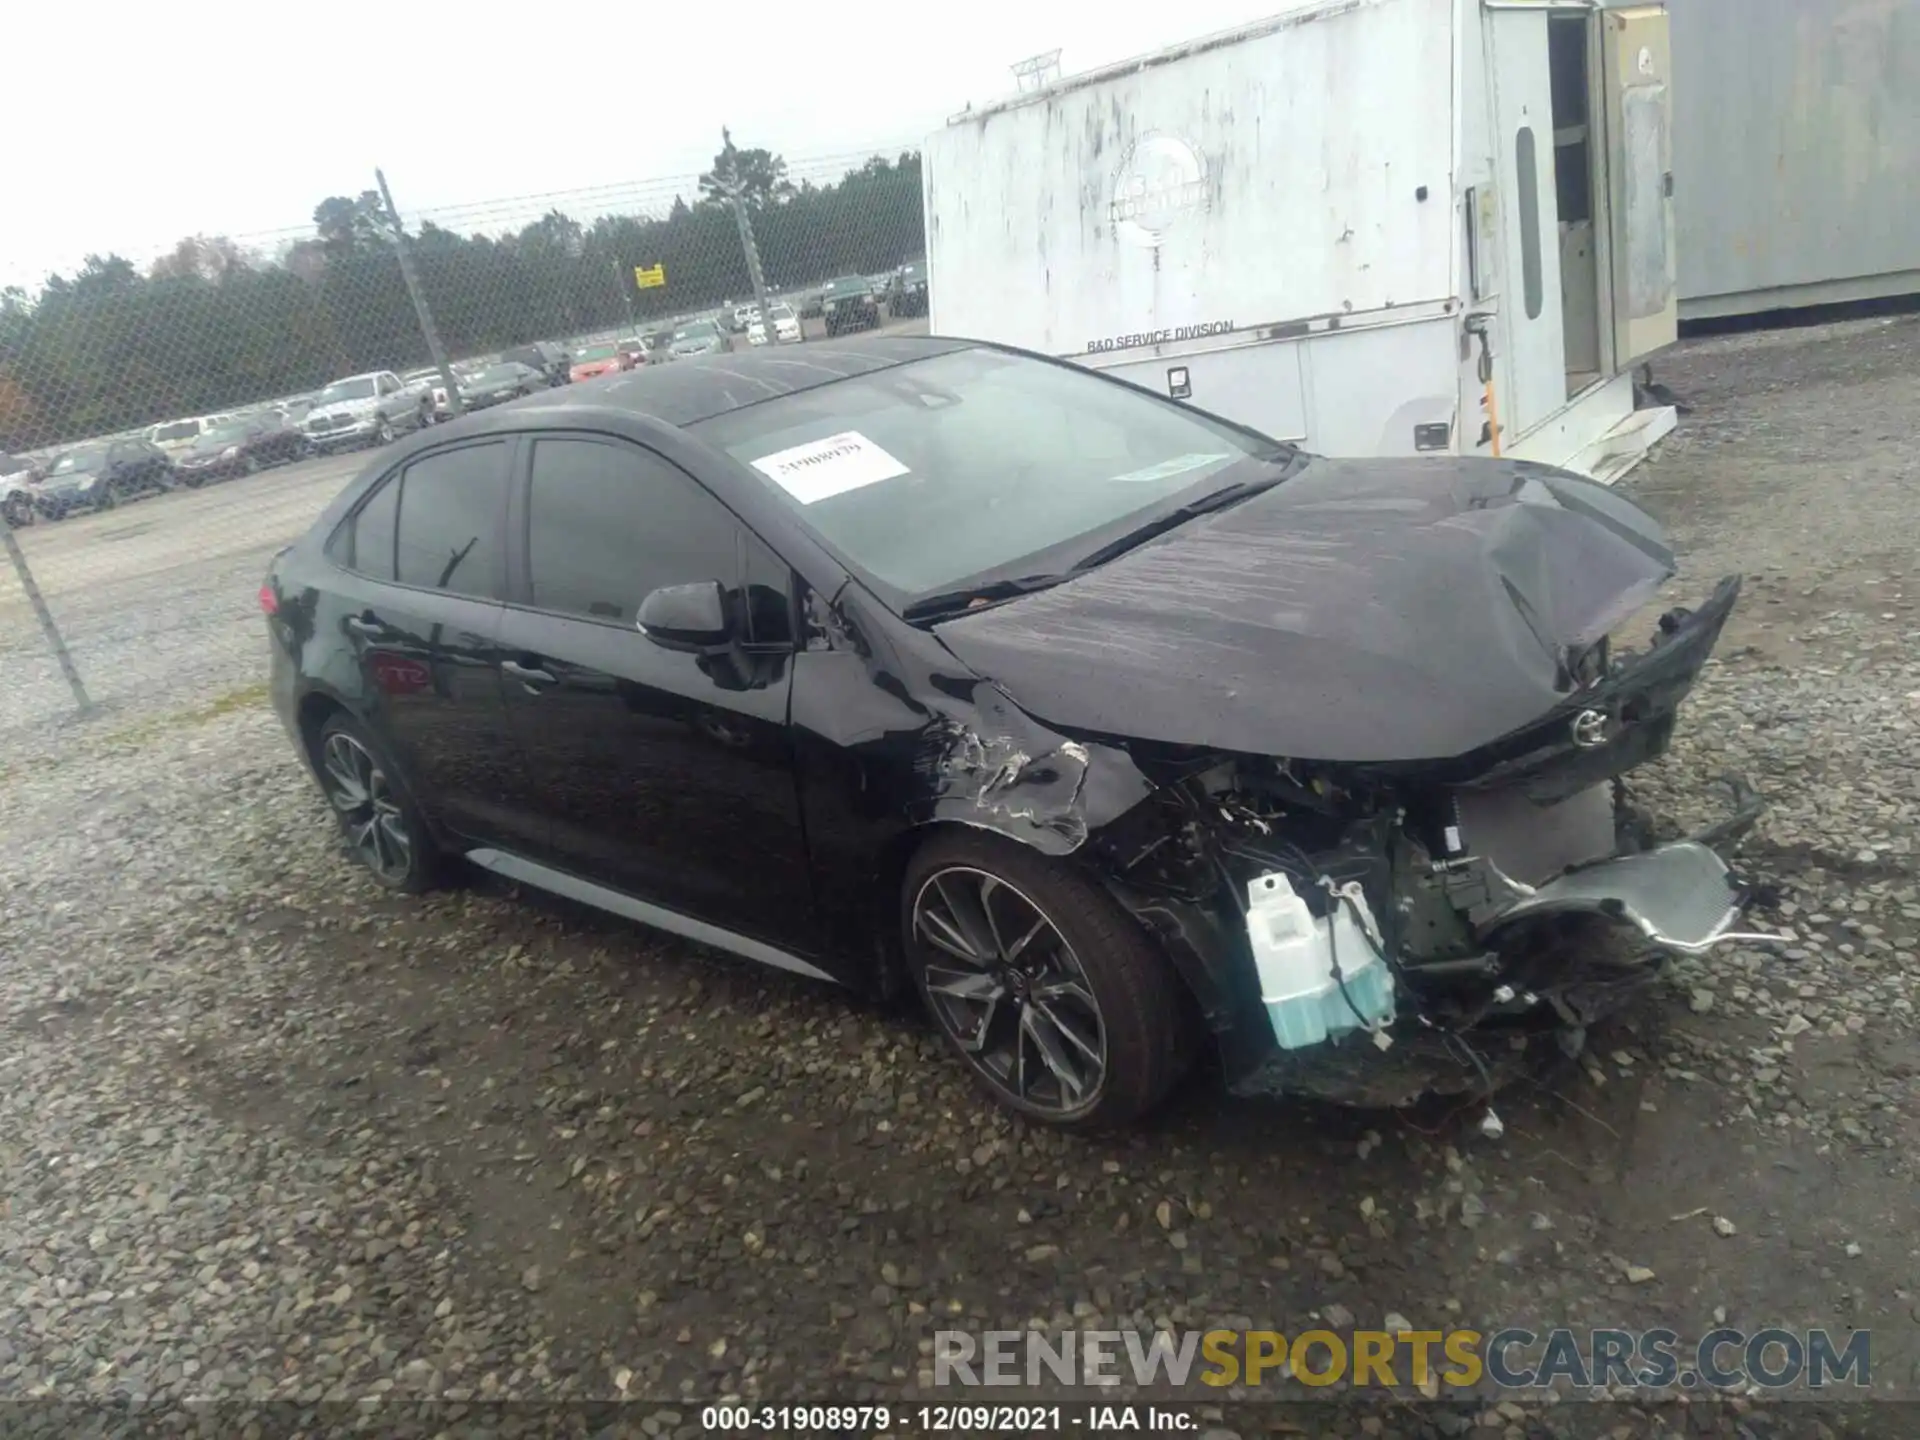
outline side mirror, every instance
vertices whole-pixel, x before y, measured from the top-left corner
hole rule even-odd
[[[644,598],[638,612],[638,628],[648,639],[665,649],[685,653],[706,653],[729,646],[733,638],[733,628],[722,584],[712,580],[657,588]]]

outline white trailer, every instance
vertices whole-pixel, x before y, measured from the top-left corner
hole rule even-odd
[[[1331,455],[1504,455],[1556,463],[1611,481],[1674,423],[1671,409],[1634,411],[1633,367],[1677,338],[1666,11],[1658,4],[1609,9],[1586,0],[1329,0],[1079,77],[953,118],[923,152],[932,329],[1071,358]]]

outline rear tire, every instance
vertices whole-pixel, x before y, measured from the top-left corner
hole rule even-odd
[[[33,523],[35,517],[32,502],[22,495],[9,496],[4,506],[0,508],[0,515],[4,515],[4,521],[10,528],[17,529],[25,528]]]
[[[907,967],[940,1032],[986,1090],[1005,1107],[1038,1122],[1072,1131],[1128,1126],[1158,1106],[1181,1076],[1187,1055],[1188,1005],[1172,965],[1148,934],[1096,883],[1056,860],[989,834],[938,832],[913,856],[904,875],[901,920]]]
[[[439,876],[442,858],[399,773],[371,733],[344,712],[336,712],[322,726],[315,745],[315,761],[322,789],[341,828],[349,854],[379,885],[400,893],[419,894],[433,887]]]

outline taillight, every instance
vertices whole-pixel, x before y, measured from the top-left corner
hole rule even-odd
[[[271,616],[277,614],[278,606],[277,597],[271,582],[262,584],[258,592],[258,601],[264,614]]]

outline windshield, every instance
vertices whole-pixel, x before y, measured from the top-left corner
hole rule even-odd
[[[838,278],[829,283],[824,293],[829,297],[870,291],[871,285],[865,278],[857,276]]]
[[[776,321],[793,318],[794,313],[790,306],[784,303],[778,303],[769,306],[769,316]]]
[[[586,363],[604,361],[617,358],[620,348],[614,344],[598,344],[586,347],[576,352],[574,358],[576,363]]]
[[[522,374],[522,367],[509,363],[487,368],[472,376],[472,383],[480,384],[517,383]]]
[[[717,334],[717,325],[711,321],[700,321],[690,323],[676,329],[673,338],[677,341],[710,338]]]
[[[155,427],[151,434],[151,439],[157,443],[192,439],[201,432],[201,422],[196,419],[165,423]]]
[[[980,576],[1032,574],[1022,559],[1064,547],[1086,553],[1100,544],[1094,533],[1159,509],[1173,496],[1218,488],[1237,462],[1267,453],[1256,439],[1180,406],[1075,368],[984,349],[968,349],[813,388],[717,416],[692,428],[761,472],[850,563],[909,596],[938,593]]]
[[[247,438],[267,422],[229,422],[212,429],[205,438],[211,443],[234,443]]]
[[[94,472],[100,470],[105,463],[106,453],[104,448],[66,452],[56,461],[50,473],[54,476]]]
[[[925,264],[916,262],[904,266],[900,272],[900,278],[904,281],[909,283],[925,278]]]
[[[340,402],[373,398],[375,394],[375,383],[371,377],[360,377],[332,383],[322,390],[316,398],[315,405],[320,406]]]

